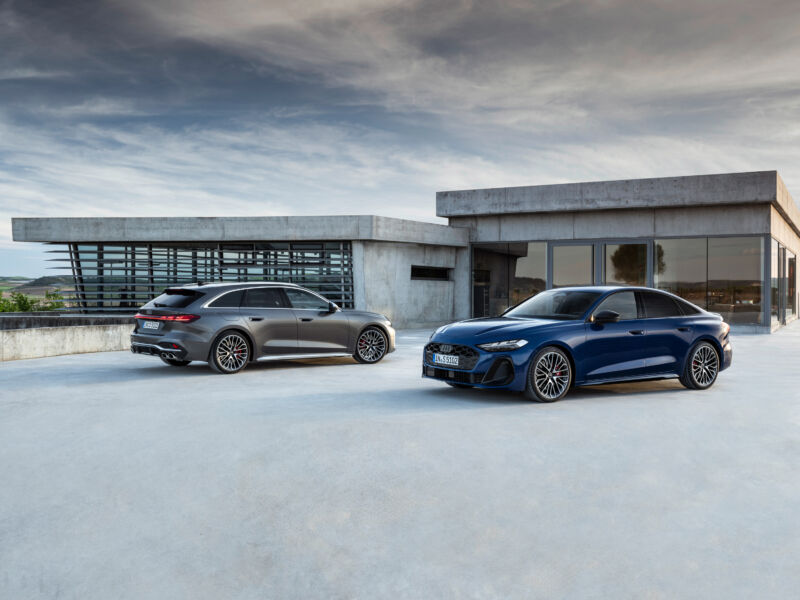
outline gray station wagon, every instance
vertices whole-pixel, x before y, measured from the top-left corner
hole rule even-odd
[[[263,282],[194,284],[171,288],[143,306],[135,316],[136,326],[131,336],[131,352],[156,356],[169,365],[178,367],[187,365],[192,361],[206,361],[218,372],[226,374],[237,373],[253,360],[312,358],[334,356],[351,356],[361,363],[376,363],[395,348],[395,332],[388,318],[376,313],[343,309],[316,293],[294,284]]]

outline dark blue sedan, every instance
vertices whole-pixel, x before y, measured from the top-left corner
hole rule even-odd
[[[636,287],[582,287],[553,289],[539,293],[495,318],[478,318],[445,325],[434,332],[424,350],[423,376],[441,380],[455,387],[473,387],[524,391],[528,398],[542,402],[552,402],[563,398],[571,387],[604,383],[677,377],[689,389],[706,389],[714,383],[719,372],[730,366],[732,358],[728,324],[718,315],[706,311],[674,295],[658,290]]]

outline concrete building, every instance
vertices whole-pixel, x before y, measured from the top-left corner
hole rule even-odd
[[[373,216],[337,217],[46,219],[13,219],[13,239],[59,244],[54,256],[73,272],[76,290],[73,301],[84,310],[129,311],[166,285],[185,281],[271,279],[294,281],[318,290],[343,306],[384,312],[401,327],[496,314],[540,290],[561,286],[611,283],[645,285],[670,290],[705,308],[722,314],[736,329],[767,332],[798,317],[796,256],[800,251],[800,212],[776,171],[439,192],[436,197],[436,215],[449,219],[447,226]]]

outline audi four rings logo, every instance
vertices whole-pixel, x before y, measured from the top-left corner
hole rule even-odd
[[[442,344],[444,345],[440,345],[440,350],[445,353],[451,352],[453,348],[451,347],[453,346],[446,344]]]

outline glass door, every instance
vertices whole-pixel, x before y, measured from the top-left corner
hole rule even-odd
[[[648,264],[647,255],[647,243],[620,243],[612,244],[608,243],[603,245],[603,276],[605,285],[626,285],[643,286],[647,285],[647,268]]]
[[[595,285],[594,250],[594,244],[554,244],[550,254],[551,258],[552,288],[591,285]]]

